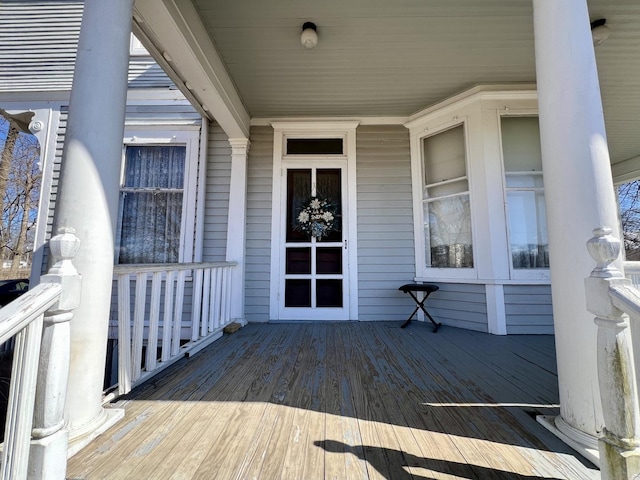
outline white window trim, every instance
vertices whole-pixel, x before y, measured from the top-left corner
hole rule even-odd
[[[196,221],[196,202],[199,188],[205,188],[198,182],[200,135],[200,131],[199,127],[183,127],[173,130],[158,130],[154,129],[126,130],[123,142],[123,152],[121,166],[120,185],[123,186],[124,176],[124,164],[126,147],[130,145],[161,145],[172,144],[185,146],[185,167],[179,253],[178,263],[192,263],[197,256],[195,250],[196,238],[201,237],[201,232],[196,231],[200,226]],[[122,213],[119,209],[114,257],[116,265],[118,263],[119,241],[120,241]]]
[[[464,115],[456,115],[450,120],[444,122],[440,121],[425,128],[421,128],[418,133],[411,134],[412,180],[413,199],[414,207],[414,234],[416,249],[416,278],[427,279],[435,278],[446,279],[477,279],[477,267],[475,241],[476,237],[472,181],[472,170],[469,164],[470,160],[469,139],[469,126],[468,117]],[[425,185],[424,180],[424,165],[423,161],[424,155],[424,139],[461,125],[463,126],[465,145],[465,166],[471,212],[471,230],[474,266],[469,268],[444,268],[427,266],[426,259],[426,243],[424,226],[425,220],[424,216],[423,193]]]
[[[513,258],[511,248],[511,234],[510,230],[507,195],[508,191],[506,180],[507,172],[505,167],[501,121],[502,117],[538,117],[538,109],[509,109],[507,110],[497,110],[498,120],[498,134],[500,149],[499,149],[503,183],[503,189],[506,222],[508,258],[510,273],[510,278],[514,280],[545,280],[550,281],[550,268],[530,269],[517,269],[513,267]],[[542,171],[543,181],[544,186],[544,171]],[[545,206],[547,200],[545,194]],[[543,192],[545,187],[542,187]]]

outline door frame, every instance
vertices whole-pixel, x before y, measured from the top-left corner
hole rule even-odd
[[[269,316],[270,320],[281,320],[279,303],[285,292],[281,291],[283,282],[280,281],[281,258],[285,219],[283,217],[283,189],[287,187],[284,179],[286,159],[283,158],[286,138],[343,138],[344,155],[336,157],[347,161],[343,171],[346,176],[347,201],[343,207],[343,215],[347,220],[347,228],[342,232],[347,243],[347,264],[343,267],[349,279],[346,286],[348,303],[348,317],[343,320],[358,320],[357,234],[356,159],[356,131],[359,121],[302,121],[300,122],[271,122],[274,130],[273,177],[272,206],[270,284],[270,299]],[[328,157],[319,156],[318,160]]]

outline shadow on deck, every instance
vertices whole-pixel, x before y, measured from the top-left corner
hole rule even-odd
[[[116,403],[126,409],[126,418],[70,460],[67,476],[72,479],[114,478],[299,479],[347,478],[424,479],[440,478],[499,479],[583,479],[600,478],[597,470],[535,422],[534,413],[557,413],[558,396],[553,338],[549,336],[495,336],[447,327],[433,335],[430,326],[415,322],[402,331],[397,323],[252,324],[217,342],[194,357],[178,362],[159,378],[144,385]]]

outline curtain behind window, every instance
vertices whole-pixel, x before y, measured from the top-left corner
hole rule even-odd
[[[126,150],[124,184],[121,190],[121,210],[122,214],[119,257],[119,263],[175,263],[179,261],[180,236],[186,151],[185,146],[128,146]]]

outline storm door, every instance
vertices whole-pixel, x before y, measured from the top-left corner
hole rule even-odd
[[[348,267],[345,204],[347,199],[346,190],[347,182],[343,162],[324,159],[313,166],[304,161],[286,165],[283,171],[283,226],[281,251],[279,307],[279,318],[295,320],[349,320]]]

